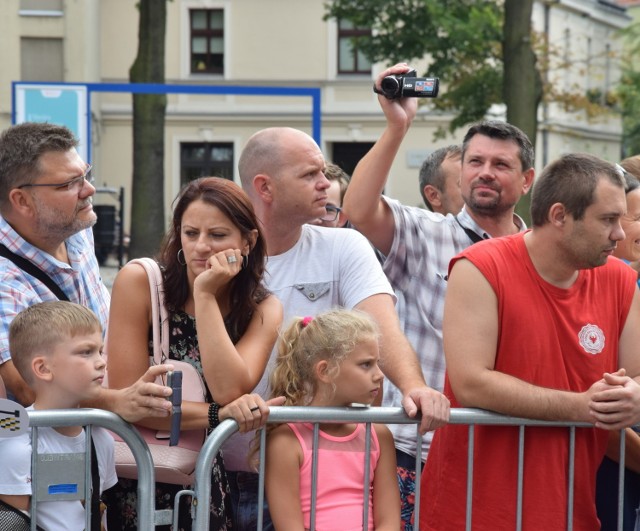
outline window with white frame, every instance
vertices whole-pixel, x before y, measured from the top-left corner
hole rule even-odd
[[[371,74],[371,62],[365,57],[360,48],[358,39],[362,37],[367,37],[371,36],[371,29],[367,27],[363,27],[355,25],[350,20],[338,20],[338,74]]]
[[[224,73],[224,11],[220,9],[190,9],[190,57],[191,73],[218,74]]]

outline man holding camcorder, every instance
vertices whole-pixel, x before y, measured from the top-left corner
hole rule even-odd
[[[513,212],[518,199],[529,190],[533,181],[533,148],[525,134],[515,127],[501,122],[485,122],[473,126],[466,134],[462,148],[461,190],[465,205],[460,214],[443,216],[423,209],[406,206],[382,195],[391,166],[417,112],[417,97],[436,97],[438,88],[437,78],[415,78],[415,72],[404,62],[383,71],[376,80],[374,90],[380,94],[378,99],[387,121],[387,125],[380,138],[355,169],[342,206],[348,218],[386,257],[383,268],[399,297],[398,312],[404,331],[418,355],[427,384],[434,389],[443,390],[445,366],[442,338],[442,323],[449,262],[460,251],[482,239],[513,234],[525,229],[525,223]],[[408,531],[411,527],[415,473],[415,429],[408,425],[392,425],[396,445],[403,504],[402,517]],[[387,380],[382,405],[397,407],[401,405],[401,393]],[[423,437],[422,457],[425,461],[433,433],[428,433]],[[431,84],[435,90],[419,92],[418,85]]]

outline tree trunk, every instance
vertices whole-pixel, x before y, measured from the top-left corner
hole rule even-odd
[[[157,252],[165,230],[164,211],[164,138],[166,102],[166,95],[148,94],[133,94],[133,167],[131,217],[131,237],[129,251],[129,259],[141,256],[152,256]],[[139,22],[139,44],[137,56],[130,70],[130,82],[135,83],[165,83],[166,0],[139,0],[140,17]]]
[[[534,0],[505,0],[505,14],[503,34],[503,57],[504,63],[503,94],[507,109],[507,121],[524,131],[535,147],[538,122],[537,117],[537,110],[542,97],[542,80],[536,64],[536,56],[532,49],[531,34],[531,19]],[[528,194],[522,198],[515,210],[529,223],[530,219],[529,212],[530,199]]]

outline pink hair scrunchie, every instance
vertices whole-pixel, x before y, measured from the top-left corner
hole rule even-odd
[[[305,328],[313,319],[313,317],[309,316],[307,316],[302,319],[302,327]]]

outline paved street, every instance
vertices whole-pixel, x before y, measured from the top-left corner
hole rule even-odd
[[[109,257],[104,265],[100,266],[100,271],[103,281],[110,291],[116,275],[119,269],[117,259],[113,257]]]

